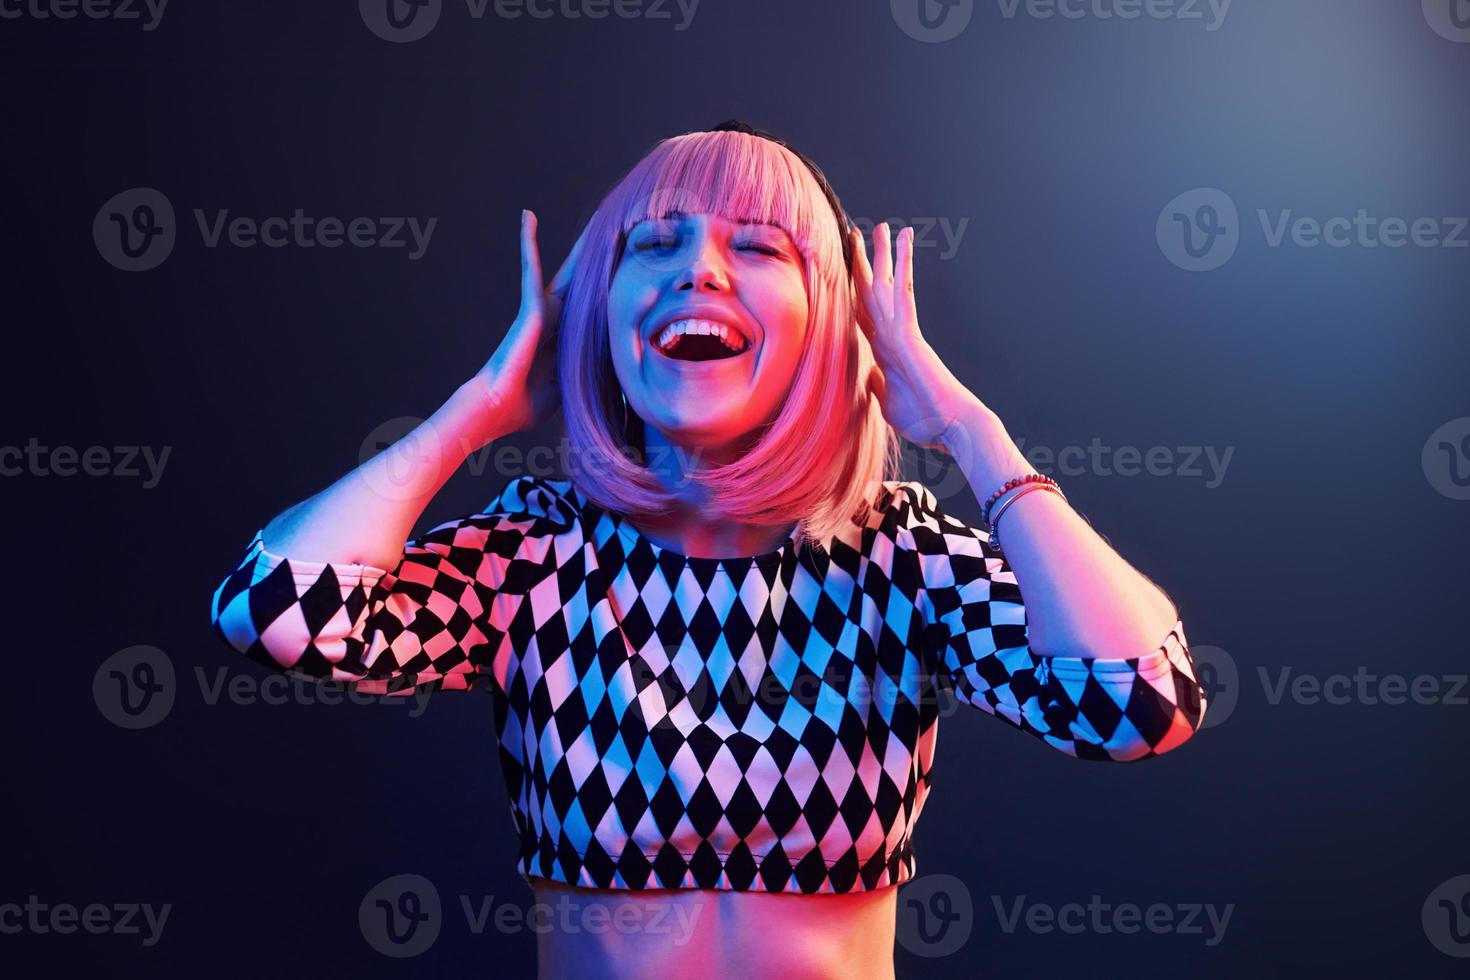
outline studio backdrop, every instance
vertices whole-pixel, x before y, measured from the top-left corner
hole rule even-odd
[[[548,277],[615,181],[660,140],[736,117],[781,136],[818,164],[858,228],[913,227],[917,312],[930,345],[1094,527],[1177,602],[1210,704],[1202,729],[1179,750],[1129,766],[1073,760],[964,704],[943,703],[932,793],[916,835],[917,876],[898,893],[898,976],[1461,976],[1470,958],[1470,850],[1464,830],[1470,690],[1464,623],[1470,502],[1470,127],[1470,6],[1461,0],[898,0],[866,3],[691,0],[191,4],[1,0],[6,363],[0,489],[4,494],[8,846],[0,875],[0,967],[10,976],[533,976],[537,936],[484,692],[376,698],[276,675],[232,651],[211,629],[211,599],[259,527],[412,431],[495,352],[519,306],[519,211],[535,210]],[[475,452],[425,510],[414,533],[485,507],[515,475],[565,473],[561,417]],[[951,514],[977,525],[981,502],[944,452],[905,444],[904,466]],[[424,930],[406,946],[374,924],[383,907],[418,917]]]

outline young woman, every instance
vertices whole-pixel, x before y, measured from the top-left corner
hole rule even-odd
[[[549,287],[543,287],[534,214],[522,212],[521,310],[493,358],[410,437],[267,523],[213,598],[215,630],[236,649],[263,664],[380,693],[489,689],[524,875],[541,902],[601,906],[610,921],[683,923],[683,930],[549,928],[539,936],[542,976],[892,977],[897,885],[915,876],[912,830],[928,795],[941,689],[1078,759],[1131,761],[1171,751],[1198,730],[1206,706],[1171,599],[1111,549],[1019,452],[998,416],[956,378],[921,334],[914,297],[912,229],[875,228],[872,260],[817,167],[778,140],[735,122],[662,141],[607,194]],[[406,540],[427,503],[470,452],[546,420],[563,409],[569,477],[516,476],[487,508]],[[980,528],[948,516],[927,486],[897,479],[898,437],[952,454],[984,509]]]

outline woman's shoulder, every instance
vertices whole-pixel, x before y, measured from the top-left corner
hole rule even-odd
[[[872,513],[877,520],[890,522],[898,528],[907,531],[922,527],[937,531],[947,523],[953,523],[955,519],[945,512],[939,496],[927,485],[916,480],[885,480],[881,484],[873,502]]]
[[[948,485],[942,485],[938,491],[917,480],[885,480],[876,494],[868,525],[893,538],[898,547],[926,554],[981,554],[989,540],[987,532],[959,517],[952,507],[959,497]],[[973,497],[966,483],[960,481],[953,489]]]
[[[482,516],[515,522],[528,520],[536,522],[538,530],[549,531],[568,528],[575,524],[586,503],[571,481],[533,474],[525,474],[509,478],[483,512]]]
[[[485,555],[504,559],[527,558],[540,562],[548,554],[564,551],[556,542],[569,534],[581,534],[582,501],[570,481],[528,474],[510,477],[482,509],[436,525],[413,542],[410,549],[425,549],[448,555],[468,568],[478,568]]]

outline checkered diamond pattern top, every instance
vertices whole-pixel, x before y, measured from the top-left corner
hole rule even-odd
[[[527,476],[511,479],[488,510],[440,525],[408,543],[395,570],[285,556],[267,550],[259,532],[212,598],[213,629],[234,649],[271,668],[349,684],[368,694],[488,688],[493,698],[499,757],[520,842],[519,873],[601,888],[699,888],[799,893],[849,892],[899,884],[915,875],[912,833],[929,791],[942,690],[1080,760],[1130,761],[1166,752],[1190,737],[1203,720],[1204,700],[1179,622],[1157,648],[1135,658],[1111,660],[1039,656],[1028,648],[1025,609],[1013,573],[982,531],[943,513],[932,491],[916,481],[886,481],[867,513],[826,549],[796,548],[790,539],[776,552],[741,559],[686,557],[659,547],[620,516],[589,502],[570,481]]]

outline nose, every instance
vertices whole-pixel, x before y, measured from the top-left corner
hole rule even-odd
[[[719,253],[718,245],[713,236],[707,232],[693,242],[688,266],[679,273],[677,291],[702,290],[720,292],[729,290],[728,271]]]

